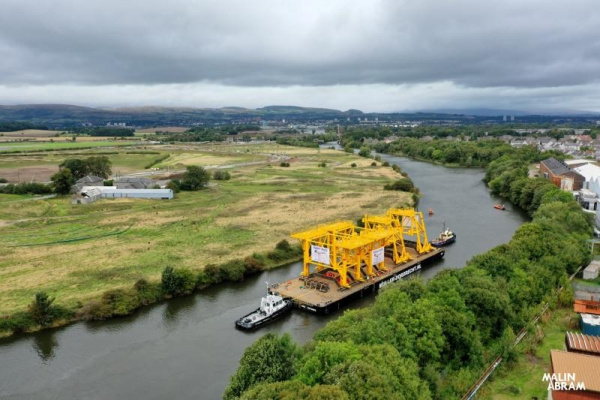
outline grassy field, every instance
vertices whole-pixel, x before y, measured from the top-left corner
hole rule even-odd
[[[50,142],[46,141],[40,142],[4,142],[0,143],[0,153],[31,151],[46,151],[72,149],[95,147],[107,147],[128,146],[136,143],[135,141],[123,140],[96,140],[94,141],[79,141],[71,142],[60,141]]]
[[[545,318],[538,330],[537,337],[541,340],[533,352],[527,350],[530,345],[532,338],[526,339],[517,347],[518,358],[515,364],[510,366],[501,365],[500,369],[494,372],[493,379],[486,384],[480,391],[477,397],[479,399],[492,399],[496,400],[515,399],[546,399],[548,382],[542,381],[543,374],[550,371],[550,349],[564,349],[565,331],[578,331],[577,322],[577,315],[571,308],[554,310],[550,316]]]
[[[3,231],[3,240],[0,246],[0,316],[25,309],[37,290],[44,290],[57,298],[56,303],[71,306],[98,296],[107,289],[130,286],[139,278],[158,279],[162,270],[167,266],[201,269],[210,263],[220,263],[257,252],[271,250],[278,241],[288,238],[291,232],[329,221],[341,219],[357,219],[365,213],[380,213],[392,206],[410,205],[411,197],[407,193],[383,191],[382,185],[401,176],[389,167],[371,166],[371,160],[336,151],[271,145],[249,146],[220,145],[193,148],[188,156],[183,149],[164,148],[160,151],[176,152],[187,162],[204,163],[203,155],[210,155],[210,163],[227,164],[250,156],[264,160],[264,164],[231,168],[231,181],[218,181],[212,188],[198,192],[182,192],[172,201],[135,200],[131,199],[103,200],[90,205],[71,205],[69,198],[29,201],[22,197],[0,195],[0,225]],[[275,161],[283,153],[292,157],[290,168],[281,167]],[[322,160],[328,163],[326,168],[317,167]]]
[[[132,172],[142,170],[153,161],[169,152],[162,152],[151,149],[121,147],[108,149],[100,148],[84,150],[60,150],[52,152],[38,152],[11,154],[0,154],[0,178],[4,178],[13,183],[32,180],[43,182],[49,181],[50,177],[58,170],[58,165],[68,158],[83,158],[95,155],[105,155],[111,160],[113,172],[121,175]]]
[[[0,140],[3,140],[7,138],[46,138],[54,136],[61,133],[61,131],[29,129],[24,130],[5,132],[0,132]]]

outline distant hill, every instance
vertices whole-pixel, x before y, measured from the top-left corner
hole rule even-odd
[[[437,110],[425,112],[403,113],[367,113],[354,109],[343,111],[333,109],[284,105],[273,105],[255,109],[231,106],[222,108],[171,107],[153,106],[114,108],[97,108],[60,104],[28,104],[22,105],[0,106],[0,122],[9,122],[20,121],[54,128],[66,128],[89,124],[100,126],[110,123],[125,123],[131,126],[149,127],[156,126],[190,126],[202,124],[257,123],[261,120],[303,123],[313,123],[323,121],[338,121],[345,124],[348,120],[355,124],[359,119],[373,121],[377,118],[379,122],[392,121],[453,121],[465,123],[488,123],[492,121],[502,122],[502,115],[514,115],[520,117],[518,121],[551,122],[556,121],[556,116],[548,117],[523,117],[524,113],[510,110],[473,109],[467,110]],[[594,118],[589,116],[581,116],[581,118]],[[573,118],[572,114],[564,118]]]

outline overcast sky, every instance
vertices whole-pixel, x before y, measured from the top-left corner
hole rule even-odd
[[[582,110],[600,112],[600,4],[595,0],[418,0],[252,0],[2,0],[0,18],[0,104],[63,103],[96,106],[131,106],[152,105],[206,107],[237,106],[254,107],[281,104],[375,111],[403,111],[429,109],[492,108],[544,111]]]

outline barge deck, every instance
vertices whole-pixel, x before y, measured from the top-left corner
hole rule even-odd
[[[424,266],[443,257],[445,253],[445,248],[436,248],[424,254],[419,254],[414,248],[407,246],[406,250],[410,255],[412,260],[396,265],[391,258],[386,256],[384,262],[387,271],[377,271],[377,275],[362,282],[353,282],[349,288],[341,288],[331,276],[326,273],[329,271],[313,272],[307,277],[300,276],[271,286],[270,292],[292,300],[295,306],[303,310],[319,314],[326,314],[340,309],[343,304],[353,299],[362,297],[376,292],[382,287],[419,271]]]

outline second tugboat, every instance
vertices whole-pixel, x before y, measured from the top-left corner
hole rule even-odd
[[[436,239],[430,242],[432,246],[437,247],[442,247],[455,242],[456,241],[456,237],[457,235],[453,232],[445,227],[445,222],[444,224],[444,229]]]
[[[243,330],[252,330],[273,321],[281,316],[288,313],[293,307],[293,302],[289,299],[285,299],[280,296],[272,294],[269,294],[261,299],[260,307],[253,312],[242,317],[235,322],[236,327]]]

